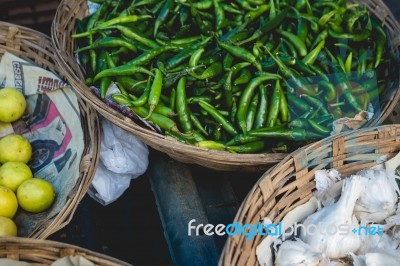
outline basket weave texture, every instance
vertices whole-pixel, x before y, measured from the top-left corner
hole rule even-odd
[[[387,155],[389,160],[400,151],[400,125],[396,124],[364,129],[331,137],[330,137],[298,150],[286,157],[283,161],[272,168],[263,175],[247,195],[233,221],[243,224],[257,224],[261,218],[269,217],[275,224],[282,220],[287,213],[310,199],[315,188],[314,175],[316,170],[334,168],[338,170],[342,177],[346,177],[360,170],[369,168],[376,165],[378,161]],[[256,254],[256,247],[262,242],[262,237],[258,235],[250,240],[245,240],[246,236],[235,236],[228,238],[221,255],[219,265],[258,265]]]
[[[0,258],[4,258],[31,263],[33,266],[46,265],[50,265],[55,261],[66,256],[80,256],[99,266],[125,266],[132,265],[127,263],[100,253],[96,252],[76,246],[59,242],[48,240],[33,239],[16,237],[0,237]]]
[[[74,50],[75,46],[74,41],[71,36],[74,32],[75,20],[85,18],[88,14],[88,8],[85,0],[79,0],[75,1],[65,0],[59,4],[52,26],[52,38],[57,54],[57,58],[65,71],[65,75],[74,86],[79,94],[92,105],[102,115],[107,119],[136,136],[145,143],[155,149],[166,153],[176,160],[186,163],[194,163],[199,165],[217,170],[221,170],[234,171],[238,170],[263,171],[282,160],[289,153],[263,154],[234,154],[222,151],[212,151],[181,143],[174,139],[169,138],[140,126],[136,124],[130,119],[108,106],[101,100],[91,92],[89,88],[84,84],[84,76],[75,59]],[[392,40],[392,47],[395,52],[398,52],[400,43],[399,35],[400,27],[393,15],[381,0],[369,1],[358,1],[364,4],[381,19],[385,21]],[[381,124],[391,111],[400,97],[400,92],[398,84],[390,84],[391,89],[387,89],[381,101],[381,113],[369,121],[367,126],[376,126]]]
[[[93,178],[99,158],[100,139],[99,122],[97,113],[90,105],[78,98],[81,116],[81,123],[84,136],[84,143],[85,145],[80,163],[79,176],[78,180],[73,190],[71,191],[63,208],[57,215],[50,219],[44,221],[33,230],[29,237],[43,239],[64,227],[70,222],[79,203],[87,191]],[[28,28],[5,22],[0,22],[0,57],[7,51],[16,55],[23,59],[30,61],[45,69],[49,70],[61,77],[65,79],[55,58],[54,50],[49,36]]]

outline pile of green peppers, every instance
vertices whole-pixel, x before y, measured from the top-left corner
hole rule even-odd
[[[379,112],[379,97],[388,86],[388,73],[395,60],[389,46],[389,39],[383,22],[373,16],[366,7],[361,4],[340,0],[236,0],[232,1],[212,0],[113,0],[95,0],[100,6],[96,13],[76,22],[75,38],[79,61],[86,78],[86,85],[98,88],[98,96],[129,108],[133,113],[156,126],[162,134],[173,137],[185,143],[205,148],[223,150],[236,153],[287,152],[308,142],[323,138],[330,135],[335,120],[342,117],[351,117],[363,111]],[[108,94],[111,83],[119,87],[119,93]]]

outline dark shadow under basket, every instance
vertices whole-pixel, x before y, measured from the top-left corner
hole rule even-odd
[[[57,58],[62,66],[69,81],[83,98],[87,101],[102,115],[107,119],[136,136],[142,141],[151,147],[167,154],[177,160],[186,163],[199,165],[217,170],[236,171],[263,171],[282,160],[289,153],[261,154],[235,154],[223,151],[218,151],[205,149],[190,145],[184,144],[174,139],[152,131],[139,125],[119,112],[113,109],[95,95],[84,83],[84,76],[75,59],[75,45],[74,41],[71,37],[75,30],[75,20],[85,18],[88,14],[87,1],[83,0],[71,1],[73,0],[64,0],[60,4],[57,10],[52,26],[52,40],[56,50]],[[400,28],[394,16],[381,0],[367,1],[358,0],[357,2],[364,4],[379,18],[384,20],[390,36],[392,49],[398,54],[400,41],[399,36]],[[381,112],[368,122],[368,127],[380,125],[389,114],[400,97],[400,93],[398,80],[400,75],[399,69],[393,72],[395,78],[384,92],[381,101]]]
[[[100,139],[100,128],[97,113],[92,107],[78,97],[81,117],[80,123],[83,131],[84,139],[84,148],[79,168],[79,177],[75,187],[71,190],[62,210],[55,216],[47,220],[43,220],[32,232],[29,237],[42,239],[66,226],[71,220],[78,205],[87,191],[94,176],[99,159]],[[0,22],[0,57],[7,51],[25,60],[32,62],[45,69],[51,71],[60,77],[65,78],[56,60],[54,50],[50,38],[43,34],[34,30],[24,27],[4,22]]]

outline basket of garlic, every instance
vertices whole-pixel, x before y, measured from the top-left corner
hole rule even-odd
[[[242,232],[230,233],[220,257],[219,265],[308,265],[400,265],[400,212],[398,179],[400,166],[400,125],[395,124],[356,131],[327,138],[292,153],[280,163],[266,172],[249,193],[242,204],[234,220],[236,224],[241,224]]]

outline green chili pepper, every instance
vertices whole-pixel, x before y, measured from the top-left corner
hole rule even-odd
[[[115,25],[117,26],[112,26],[104,28],[104,30],[111,29],[115,29],[119,30],[122,34],[131,39],[135,41],[139,42],[144,45],[154,49],[160,46],[154,41],[143,36],[135,31],[131,28],[125,26],[119,25]]]
[[[165,67],[168,71],[169,70],[173,68],[192,56],[199,48],[203,48],[211,39],[211,37],[209,37],[204,40],[198,43],[186,48],[179,53],[172,57],[167,60]]]
[[[170,108],[160,103],[155,107],[154,112],[168,117],[171,118],[172,118],[178,115]]]
[[[347,19],[346,22],[346,28],[348,32],[353,33],[354,25],[360,18],[368,13],[367,10],[361,10],[353,12],[352,16]]]
[[[215,141],[209,140],[203,140],[205,141],[200,141],[196,143],[195,142],[195,146],[199,147],[200,148],[208,149],[219,150],[225,150],[225,145],[221,143]]]
[[[250,3],[251,2],[249,2],[246,0],[236,0],[236,1],[242,8],[246,10],[253,11],[257,10],[257,8],[256,7],[252,7]]]
[[[344,80],[344,78],[341,78],[341,80],[339,84],[338,84],[344,95],[349,104],[356,110],[359,111],[363,111],[362,108],[361,109],[357,100],[354,96],[351,91],[351,86],[348,81]]]
[[[169,106],[172,110],[175,110],[176,104],[176,90],[174,87],[171,91]]]
[[[308,122],[309,120],[305,118],[303,118],[299,117],[295,119],[291,121],[290,120],[289,127],[294,128],[298,128],[307,129],[309,128],[309,124]]]
[[[259,99],[259,95],[257,94],[255,95],[254,95],[252,100],[250,103],[247,114],[246,121],[247,125],[247,129],[248,131],[252,129],[255,120],[255,116],[256,116]]]
[[[192,132],[193,128],[191,121],[190,112],[187,101],[186,94],[186,77],[183,77],[179,79],[176,92],[176,105],[179,121],[181,126],[183,130],[183,132],[188,133]]]
[[[99,58],[97,62],[96,61],[96,66],[95,73],[98,73],[108,68],[108,63],[106,58],[107,52],[106,50],[101,50],[99,54]],[[94,81],[96,81],[95,79]]]
[[[292,93],[287,93],[288,101],[288,102],[290,105],[292,104],[298,109],[301,111],[306,112],[308,112],[310,108],[308,104],[303,100],[294,94]]]
[[[232,75],[234,76],[240,71],[244,68],[251,65],[249,64],[251,63],[245,62],[240,62],[242,63],[238,63],[234,65],[231,69],[232,71]]]
[[[252,75],[249,69],[245,68],[240,72],[240,75],[235,79],[233,83],[235,86],[245,84],[247,84],[250,80],[252,76]]]
[[[290,118],[289,117],[289,112],[287,100],[285,94],[283,90],[281,89],[280,103],[279,106],[280,119],[283,123],[287,123],[288,122]]]
[[[225,101],[227,108],[231,108],[232,106],[233,97],[232,94],[232,71],[229,71],[227,75],[226,75],[224,87]]]
[[[345,72],[349,73],[351,72],[352,64],[352,58],[353,58],[352,54],[353,56],[352,52],[350,52],[346,59],[344,67],[345,71]]]
[[[115,93],[111,96],[113,100],[113,101],[117,102],[116,103],[128,106],[130,106],[130,101],[129,96],[128,98],[125,94],[119,93]]]
[[[175,122],[171,119],[167,117],[160,114],[156,113],[153,112],[147,119],[148,120],[159,126],[162,130],[167,131],[168,131],[181,135],[183,135],[183,133],[179,131],[179,130]],[[144,117],[148,116],[149,112],[147,108],[143,107],[141,107],[131,106],[130,109],[139,116],[143,118]]]
[[[111,79],[107,77],[103,78],[102,78],[100,82],[100,96],[103,100],[105,98],[106,94],[111,83]]]
[[[233,6],[229,4],[223,2],[221,3],[220,4],[225,12],[234,14],[239,15],[236,17],[239,17],[242,13],[242,12]]]
[[[204,128],[200,121],[197,117],[197,116],[192,113],[190,113],[190,118],[192,123],[197,129],[198,130],[205,135],[208,136],[208,134],[206,130]]]
[[[136,22],[141,20],[150,19],[153,17],[149,15],[136,16],[138,15],[131,15],[129,16],[117,17],[101,23],[97,25],[96,29],[97,28],[99,28],[99,29],[111,26],[117,24],[131,23]]]
[[[145,89],[140,97],[132,101],[131,100],[131,105],[134,106],[138,107],[143,106],[148,102],[148,99],[151,87],[151,77],[150,75],[147,81],[147,84],[145,88]]]
[[[330,129],[323,126],[317,123],[310,119],[308,122],[313,129],[319,134],[325,135],[329,135],[331,131]]]
[[[224,11],[222,7],[219,3],[219,0],[213,0],[214,11],[215,17],[215,22],[216,26],[215,27],[216,31],[219,31],[222,27],[223,24],[225,20],[225,15]]]
[[[149,106],[149,112],[147,116],[143,119],[148,119],[151,115],[158,104],[160,99],[163,81],[163,77],[162,72],[158,69],[156,67],[155,72],[154,79],[152,84],[150,90],[147,103]],[[178,94],[178,89],[177,92]]]
[[[94,81],[95,81],[101,78],[113,76],[123,76],[132,75],[135,73],[143,73],[151,76],[155,75],[153,73],[145,68],[139,66],[129,65],[124,65],[113,68],[104,70],[99,73],[94,77]]]
[[[252,142],[244,144],[237,146],[226,146],[226,150],[230,151],[228,152],[243,153],[256,153],[262,151],[265,147],[265,142],[263,141],[254,141],[256,142]]]
[[[312,69],[316,74],[317,75],[319,76],[317,77],[324,81],[329,82],[330,80],[323,70],[318,67],[318,66],[314,64],[315,65],[313,65],[311,64],[307,66]]]
[[[295,9],[300,11],[300,10],[306,6],[306,1],[304,0],[298,0],[297,2],[296,0]]]
[[[323,41],[319,42],[317,46],[308,54],[302,59],[303,63],[308,64],[306,65],[314,64],[315,61],[318,57],[318,55],[322,49],[325,45],[325,40],[321,40]]]
[[[316,136],[310,132],[305,131],[304,129],[296,128],[287,129],[287,128],[276,129],[272,127],[273,128],[267,128],[261,131],[259,128],[257,131],[250,131],[247,133],[251,136],[270,139],[277,139],[296,140],[303,140]]]
[[[270,0],[269,7],[270,7],[269,10],[270,11],[269,14],[269,20],[272,20],[276,15],[276,10],[274,0]]]
[[[254,128],[256,129],[265,127],[267,123],[268,107],[268,102],[267,87],[263,85],[260,85],[259,88],[260,101],[257,112],[255,120],[255,124]]]
[[[225,71],[229,71],[231,68],[232,64],[234,60],[234,57],[229,53],[227,53],[224,58],[223,61],[223,67]]]
[[[203,109],[217,121],[229,134],[233,135],[237,135],[237,132],[233,125],[227,120],[226,120],[224,116],[220,114],[220,112],[211,105],[209,103],[202,101],[200,101],[199,104],[202,109]]]
[[[173,4],[173,1],[171,0],[166,0],[166,1],[162,7],[158,16],[154,24],[154,30],[153,34],[155,37],[157,33],[159,28],[166,19]]]
[[[305,19],[300,17],[299,19],[298,17],[298,23],[297,34],[301,40],[305,43],[308,36],[308,29],[307,24]]]
[[[176,38],[168,40],[169,42],[169,44],[176,45],[191,45],[195,44],[195,43],[203,40],[207,40],[207,38],[203,38],[203,36],[199,35],[195,36],[193,36],[181,38]]]
[[[305,74],[312,75],[310,76],[314,76],[317,74],[309,67],[310,66],[306,64],[301,60],[295,60],[295,64],[294,65],[295,69],[296,69]]]
[[[255,56],[250,52],[245,49],[245,48],[228,44],[224,42],[217,40],[218,46],[235,56],[244,60],[252,64],[260,71],[262,69],[260,64]]]
[[[261,140],[261,138],[248,135],[249,134],[243,135],[245,134],[238,134],[232,139],[227,142],[226,141],[226,146],[235,146],[240,145],[257,141]]]
[[[90,50],[89,52],[90,56],[91,66],[93,73],[96,73],[97,65],[97,55],[95,51],[94,50]],[[91,36],[90,34],[89,40],[89,44],[90,46],[93,42],[92,34]]]
[[[190,58],[188,66],[190,67],[194,67],[197,66],[200,59],[205,50],[202,46],[201,48],[200,48],[193,52]]]
[[[299,76],[294,73],[294,71],[287,67],[279,58],[275,56],[270,52],[268,48],[266,48],[266,50],[273,60],[274,60],[278,67],[280,71],[290,82],[289,85],[287,80],[287,83],[292,90],[293,92],[295,88],[301,90],[309,95],[315,95],[318,93],[310,88],[309,85],[302,81],[303,80],[299,78]]]
[[[179,15],[180,25],[183,26],[185,25],[188,20],[189,16],[188,8],[187,8],[183,6],[182,6],[179,11]]]
[[[320,98],[313,97],[309,95],[303,95],[299,96],[303,99],[304,99],[310,104],[319,110],[324,115],[330,114],[329,113],[329,112],[327,108],[326,109],[326,104],[319,99]]]
[[[180,2],[180,3],[188,5],[194,8],[199,10],[203,10],[210,9],[213,5],[213,1],[211,0],[201,0],[203,1],[193,2],[195,3],[189,2],[191,3]]]
[[[323,90],[325,95],[324,97],[325,101],[329,102],[335,100],[337,96],[336,89],[334,85],[330,82],[325,80],[323,80],[319,82],[320,87],[321,86],[325,88]]]
[[[326,25],[331,18],[333,18],[333,17],[338,11],[338,9],[333,9],[335,10],[331,10],[331,11],[326,13],[318,20],[318,24],[323,27],[324,26]]]
[[[282,22],[286,17],[288,15],[289,7],[287,7],[279,13],[272,19],[268,21],[265,25],[262,26],[257,30],[248,38],[236,44],[241,46],[242,45],[248,42],[250,42],[257,39],[261,36],[271,31],[281,24]]]
[[[237,101],[235,97],[233,97],[232,100],[232,104],[230,116],[230,121],[233,123],[235,123],[236,120],[235,120],[237,112],[238,107],[237,106]]]
[[[267,127],[271,127],[275,126],[278,116],[280,108],[281,98],[282,95],[280,82],[278,79],[275,84],[274,92],[273,92],[269,109],[267,121]]]
[[[315,123],[320,124],[327,123],[325,122],[331,121],[333,120],[333,116],[330,114],[331,115],[326,115],[318,117],[319,118],[312,119]]]
[[[329,34],[332,38],[341,39],[350,39],[355,42],[359,42],[364,41],[369,37],[370,37],[372,29],[371,19],[369,19],[367,24],[361,33],[339,33],[334,31],[330,29],[328,32]]]
[[[256,19],[262,15],[271,8],[270,7],[268,4],[261,4],[256,10],[248,11],[245,16],[245,21],[248,22],[254,21]]]
[[[306,56],[308,52],[307,53],[307,48],[304,42],[296,35],[290,32],[278,29],[277,32],[290,41],[297,50],[302,57]]]
[[[381,62],[383,54],[385,42],[386,42],[386,36],[382,36],[381,34],[377,37],[376,44],[376,52],[375,59],[374,68],[377,68]]]
[[[207,68],[206,68],[202,74],[198,75],[194,73],[188,73],[192,76],[198,79],[203,80],[212,78],[219,75],[222,71],[223,69],[222,64],[219,62],[214,62]]]
[[[152,60],[161,54],[167,51],[177,51],[181,50],[181,48],[177,46],[169,45],[165,46],[158,47],[141,54],[140,56],[136,57],[132,60],[127,63],[129,65],[145,65],[149,63]],[[168,67],[166,66],[165,66],[166,68]]]
[[[239,126],[243,133],[246,133],[247,131],[246,115],[247,115],[248,108],[255,90],[259,85],[268,80],[276,80],[281,79],[281,76],[275,74],[271,74],[269,73],[262,76],[253,78],[246,87],[242,94],[240,98],[239,105],[237,113],[237,119]]]
[[[137,50],[136,46],[131,43],[124,40],[120,38],[112,37],[105,37],[103,38],[98,40],[92,43],[91,45],[77,49],[77,52],[81,52],[86,50],[102,48],[109,47],[124,47],[133,52],[136,52]]]

